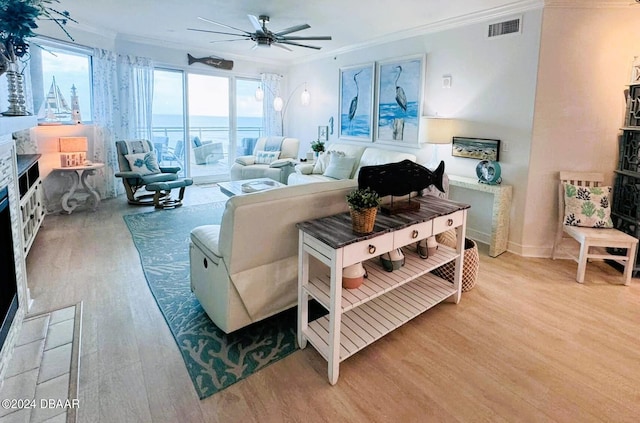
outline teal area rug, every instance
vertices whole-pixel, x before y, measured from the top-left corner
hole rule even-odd
[[[197,226],[220,223],[225,202],[185,206],[177,209],[127,215],[124,218],[140,256],[144,273],[151,291],[175,339],[200,399],[205,398],[237,382],[292,353],[297,349],[296,336],[296,308],[291,309],[227,335],[213,324],[190,289],[189,249],[190,231]]]

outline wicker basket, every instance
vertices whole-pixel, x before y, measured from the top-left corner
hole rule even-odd
[[[377,213],[377,208],[371,208],[363,210],[350,210],[351,217],[352,221],[353,231],[357,233],[365,234],[373,232],[375,222],[375,218]]]
[[[475,285],[477,280],[479,269],[479,257],[477,245],[473,240],[466,238],[465,243],[464,259],[462,275],[462,292],[470,291]],[[451,261],[432,271],[432,273],[450,282],[454,283],[455,269],[455,261]],[[456,247],[456,238],[455,231],[449,231],[436,236],[437,241],[442,244],[454,248]]]

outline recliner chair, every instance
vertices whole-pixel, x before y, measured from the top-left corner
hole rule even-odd
[[[152,152],[155,158],[156,153],[151,142],[147,140],[132,140],[128,141],[116,141],[116,145],[118,161],[120,171],[114,175],[122,179],[126,192],[129,204],[138,205],[154,205],[153,198],[155,193],[149,192],[139,193],[138,191],[144,188],[147,184],[174,181],[178,179],[178,172],[182,169],[176,166],[172,167],[157,166],[157,157],[155,161],[157,169],[151,170],[146,174],[133,170],[129,161],[126,156],[132,154],[144,154]],[[166,192],[166,197],[170,194]],[[152,162],[149,166],[153,167]]]
[[[243,156],[237,157],[235,162],[230,169],[230,181],[249,179],[268,178],[286,184],[289,175],[294,171],[295,161],[297,157],[299,148],[299,140],[295,138],[277,137],[262,137],[257,140],[252,155]],[[260,160],[274,152],[275,145],[279,145],[279,154],[273,159]]]

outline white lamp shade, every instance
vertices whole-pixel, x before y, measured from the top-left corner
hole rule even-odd
[[[301,95],[301,103],[304,107],[305,106],[309,105],[310,101],[310,95],[307,89],[305,88]]]
[[[283,99],[279,96],[278,96],[274,99],[273,104],[273,106],[275,110],[279,112],[280,111],[283,109]]]
[[[421,120],[423,142],[433,144],[448,144],[452,142],[454,121],[448,118],[430,117],[422,117]]]
[[[262,101],[264,98],[264,92],[261,86],[258,86],[258,87],[255,92],[255,99],[258,101]]]

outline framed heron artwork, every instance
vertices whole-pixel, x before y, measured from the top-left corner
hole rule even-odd
[[[339,112],[339,138],[346,139],[372,142],[373,126],[373,115],[374,75],[375,65],[373,63],[341,68],[340,72],[339,91],[340,95]]]
[[[419,128],[419,117],[421,113],[425,59],[425,55],[418,55],[377,63],[377,78],[376,90],[377,106],[376,110],[377,116],[376,141],[396,144],[400,143],[419,146],[418,132]]]

